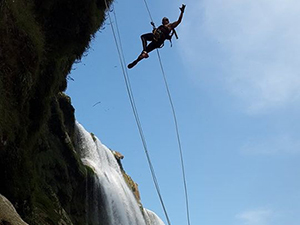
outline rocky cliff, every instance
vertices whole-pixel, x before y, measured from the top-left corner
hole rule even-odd
[[[105,4],[103,0],[1,0],[0,5],[0,185],[0,193],[11,201],[13,205],[24,221],[31,225],[64,224],[92,224],[91,220],[86,222],[86,209],[84,204],[87,200],[83,194],[86,186],[94,182],[92,170],[83,165],[74,147],[74,109],[71,104],[69,96],[62,94],[66,87],[66,80],[73,63],[81,58],[82,54],[87,50],[90,41],[94,34],[101,26],[105,18]]]

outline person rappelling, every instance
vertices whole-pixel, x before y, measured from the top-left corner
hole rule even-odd
[[[170,23],[168,18],[164,17],[162,20],[162,25],[160,25],[157,29],[155,26],[153,22],[151,22],[153,29],[152,33],[148,33],[141,35],[142,45],[143,45],[143,49],[142,53],[138,56],[138,58],[128,65],[129,69],[133,68],[138,62],[145,58],[148,58],[150,52],[157,48],[160,48],[164,46],[164,41],[166,40],[170,40],[170,42],[173,35],[178,39],[175,29],[181,22],[182,20],[186,5],[182,4],[183,5],[179,8],[181,12],[179,17],[177,21]],[[148,45],[147,42],[151,42]]]

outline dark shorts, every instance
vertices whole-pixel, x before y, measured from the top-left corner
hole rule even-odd
[[[141,37],[143,44],[143,50],[149,53],[150,52],[157,48],[161,48],[160,47],[163,43],[165,41],[161,40],[156,41],[155,42],[153,33],[146,33],[148,34],[143,34]],[[150,42],[147,46],[147,41],[151,41]]]

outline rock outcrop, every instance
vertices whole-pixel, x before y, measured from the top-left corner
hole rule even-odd
[[[0,225],[29,225],[23,221],[20,216],[15,209],[10,201],[0,194]]]

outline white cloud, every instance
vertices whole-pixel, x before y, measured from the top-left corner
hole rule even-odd
[[[287,135],[282,135],[280,136],[275,136],[269,139],[265,138],[262,140],[250,140],[243,146],[241,150],[243,154],[258,155],[271,155],[286,154],[290,155],[299,154],[300,152],[300,143],[299,139],[293,138]]]
[[[300,15],[300,2],[296,0],[205,0],[194,2],[191,9],[187,8],[187,12],[181,34],[186,41],[180,42],[186,64],[199,71],[193,74],[199,74],[203,61],[209,61],[222,72],[219,76],[224,76],[226,89],[234,96],[240,99],[249,114],[263,113],[269,110],[283,108],[300,101],[300,72],[299,68],[300,54],[300,31],[299,27]]]
[[[243,225],[269,225],[273,215],[273,213],[271,210],[267,209],[259,209],[255,210],[251,210],[243,212],[237,215],[236,214],[236,218],[240,220],[240,222],[241,220]]]

